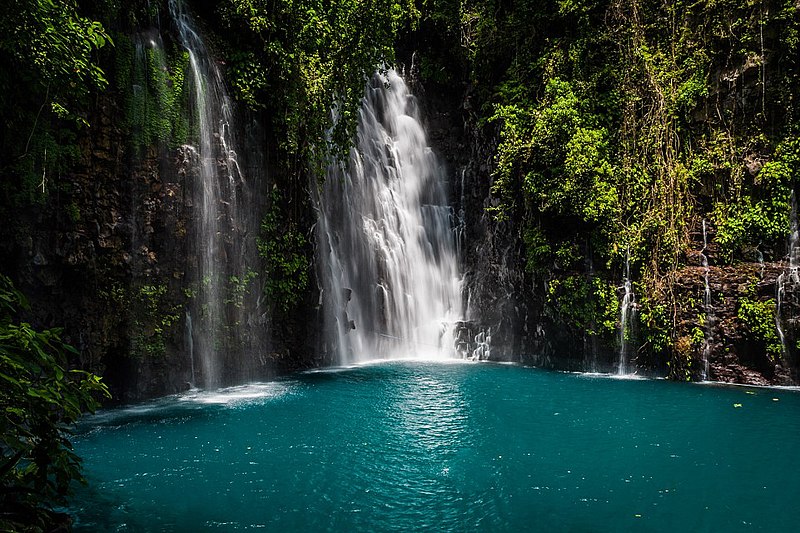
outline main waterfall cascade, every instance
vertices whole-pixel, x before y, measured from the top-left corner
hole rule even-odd
[[[194,268],[189,291],[194,294],[191,314],[196,322],[193,331],[193,370],[197,356],[201,385],[214,388],[230,378],[241,378],[247,371],[248,357],[239,356],[235,363],[231,359],[232,353],[258,349],[262,327],[258,327],[259,317],[253,310],[254,306],[242,296],[256,262],[255,238],[258,222],[248,184],[240,168],[237,152],[238,145],[233,133],[237,130],[232,110],[232,104],[219,69],[209,54],[181,0],[169,0],[170,13],[179,33],[180,43],[189,53],[189,81],[192,93],[192,116],[198,144],[183,147],[184,157],[190,167],[187,180],[194,211],[194,226],[190,248],[190,271]]]
[[[336,361],[343,364],[372,359],[416,356],[441,357],[455,355],[454,325],[461,316],[462,307],[453,214],[446,198],[444,166],[428,145],[415,101],[403,80],[393,69],[382,75],[375,75],[367,88],[360,112],[356,145],[351,151],[346,169],[339,161],[330,165],[323,185],[315,198],[318,210],[318,255],[325,313],[327,347],[336,353]]]

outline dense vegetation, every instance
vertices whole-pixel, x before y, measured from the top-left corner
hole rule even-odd
[[[701,221],[705,219],[717,247],[714,263],[723,267],[740,261],[779,260],[784,256],[789,228],[790,197],[800,171],[800,119],[796,95],[800,89],[800,17],[794,0],[688,2],[567,0],[552,2],[516,1],[431,1],[422,26],[460,40],[448,48],[436,42],[423,58],[421,72],[430,82],[455,80],[452,65],[460,65],[469,79],[471,116],[476,127],[500,132],[492,175],[494,193],[501,201],[491,209],[498,220],[513,220],[525,245],[529,274],[547,281],[550,311],[571,326],[576,334],[587,329],[612,348],[618,311],[617,290],[628,257],[640,299],[644,346],[667,357],[677,339],[674,333],[680,305],[672,289],[675,272],[690,263],[691,251],[702,249]],[[763,312],[763,327],[774,329],[774,314]],[[753,321],[753,313],[745,310],[743,323]]]

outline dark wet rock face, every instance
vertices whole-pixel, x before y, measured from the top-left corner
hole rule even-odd
[[[733,266],[709,268],[709,281],[712,295],[713,317],[711,327],[712,344],[708,353],[709,371],[708,379],[716,381],[762,385],[792,385],[797,379],[793,342],[787,334],[785,352],[777,336],[769,340],[763,338],[761,331],[775,328],[774,314],[764,313],[761,317],[763,323],[757,323],[748,314],[746,307],[760,304],[769,311],[776,310],[777,279],[784,270],[784,265],[776,263],[744,263]],[[673,273],[675,298],[678,303],[676,310],[675,335],[677,339],[689,339],[689,353],[673,353],[673,361],[689,355],[696,368],[703,360],[701,339],[707,336],[707,314],[701,302],[704,289],[704,271],[703,267],[687,266]],[[785,303],[782,307],[782,322],[788,325],[792,320],[786,318],[796,311],[796,304]],[[696,370],[689,370],[690,376],[699,380]]]

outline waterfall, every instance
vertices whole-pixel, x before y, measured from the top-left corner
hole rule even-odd
[[[466,214],[466,190],[465,186],[466,168],[461,170],[460,177],[460,188],[459,207],[457,217],[457,223],[455,228],[456,238],[456,254],[460,261],[464,261],[464,253],[467,227]]]
[[[194,357],[194,339],[193,341],[194,331],[191,312],[187,309],[185,312],[185,343],[190,364],[191,372],[191,385],[195,387],[196,381],[196,377]]]
[[[460,315],[461,303],[455,237],[445,189],[443,165],[427,144],[426,135],[421,124],[415,100],[398,74],[391,69],[384,75],[376,75],[368,86],[359,115],[356,143],[346,165],[336,162],[329,166],[325,180],[315,199],[319,214],[317,227],[318,257],[323,293],[327,345],[335,352],[337,363],[349,363],[368,359],[417,356],[438,357],[455,355],[453,325]]]
[[[795,284],[800,283],[800,265],[798,262],[798,254],[800,250],[797,245],[800,238],[798,227],[798,223],[797,204],[794,190],[792,190],[790,198],[791,203],[790,218],[789,262],[789,275],[791,283]]]
[[[785,292],[787,281],[787,272],[789,286],[800,283],[800,267],[797,256],[800,252],[797,245],[800,238],[798,227],[797,204],[794,189],[791,193],[790,230],[790,234],[788,252],[788,270],[781,273],[778,277],[776,283],[776,327],[782,347],[783,354],[788,356],[788,347],[786,341],[782,323],[782,305],[785,298]]]
[[[627,373],[627,341],[626,336],[631,312],[635,312],[635,298],[630,277],[630,256],[629,251],[626,254],[625,271],[623,285],[624,293],[620,308],[620,350],[617,374],[624,375]]]
[[[713,310],[709,278],[710,269],[707,257],[705,253],[708,245],[707,238],[707,227],[706,220],[702,219],[703,243],[703,247],[700,253],[704,272],[704,308],[706,315],[706,332],[702,350],[703,376],[703,380],[707,380],[709,376],[709,357],[711,352],[713,340],[713,326],[714,310]]]
[[[480,361],[481,360],[488,360],[491,356],[491,328],[489,328],[488,332],[482,331],[475,335],[474,342],[475,347],[471,354],[472,359]]]
[[[253,320],[246,315],[243,300],[234,296],[250,278],[249,267],[256,265],[254,239],[257,226],[247,184],[239,166],[234,135],[237,130],[232,111],[232,104],[220,71],[208,52],[181,0],[170,0],[169,5],[171,16],[178,30],[180,43],[188,51],[190,75],[186,78],[192,89],[194,129],[198,144],[184,147],[184,155],[192,167],[186,181],[194,211],[194,223],[190,259],[194,269],[191,290],[195,294],[192,309],[197,325],[194,336],[194,351],[200,363],[201,380],[205,387],[216,387],[226,380],[240,378],[247,365],[244,360],[231,361],[232,354],[254,344],[253,333],[246,335],[243,328]]]

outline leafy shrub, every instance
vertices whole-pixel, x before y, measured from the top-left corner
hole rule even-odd
[[[72,480],[81,480],[80,459],[74,452],[68,438],[70,429],[86,410],[94,410],[98,405],[98,397],[109,395],[107,389],[97,376],[78,370],[66,370],[67,356],[76,353],[74,349],[61,341],[59,329],[38,330],[18,319],[18,310],[29,307],[22,294],[15,289],[7,277],[0,275],[0,530],[8,531],[31,530],[48,530],[55,517],[52,506],[64,504]]]
[[[739,300],[738,317],[747,328],[747,337],[761,344],[764,348],[770,360],[775,361],[781,357],[783,349],[777,332],[776,319],[776,303],[774,299],[760,301],[749,298],[743,298]]]

